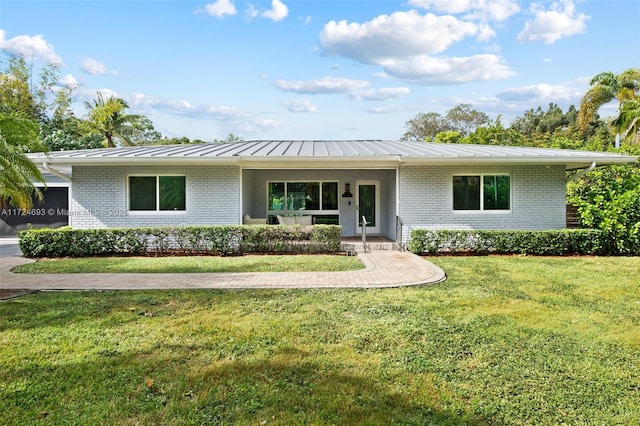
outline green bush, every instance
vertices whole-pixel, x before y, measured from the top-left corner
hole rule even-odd
[[[576,206],[583,226],[600,229],[608,233],[611,244],[615,246],[617,252],[621,254],[640,255],[640,161],[633,164],[621,166],[613,166],[597,169],[577,180],[570,182],[568,186],[568,201]]]
[[[610,254],[614,251],[606,231],[589,229],[575,229],[540,231],[506,230],[441,230],[417,229],[411,232],[408,248],[411,252],[419,254],[454,253],[469,253],[486,254],[491,253],[504,254],[563,255],[567,254],[598,255]]]
[[[153,227],[137,228],[79,229],[66,228],[25,230],[19,233],[21,250],[26,257],[78,257],[102,255],[181,254],[216,254],[223,255],[232,254],[265,253],[337,253],[340,247],[340,226],[326,225],[302,226],[298,225],[286,226],[282,225],[266,226],[223,225],[219,226]]]

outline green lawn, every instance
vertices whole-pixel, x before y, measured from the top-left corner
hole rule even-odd
[[[308,272],[362,270],[364,266],[357,257],[332,255],[247,255],[225,257],[213,256],[140,257],[107,257],[85,258],[71,258],[44,260],[16,267],[13,272],[42,274],[47,273],[175,273],[270,272]]]
[[[0,303],[0,424],[226,424],[448,425],[640,424],[640,258],[548,258],[515,256],[511,257],[438,257],[431,259],[448,273],[448,280],[436,286],[379,290],[169,291],[75,292],[42,292]]]

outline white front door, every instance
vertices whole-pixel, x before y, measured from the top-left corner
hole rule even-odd
[[[364,216],[367,223],[367,234],[380,234],[380,182],[377,180],[356,180],[356,199],[357,223],[356,228],[358,234],[362,234],[362,217]]]

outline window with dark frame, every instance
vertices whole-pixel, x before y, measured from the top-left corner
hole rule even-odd
[[[510,199],[511,190],[510,187],[510,175],[486,175],[475,175],[453,176],[453,209],[457,211],[498,211],[511,210]]]
[[[186,180],[185,176],[129,176],[128,180],[129,190],[129,211],[186,211]]]
[[[267,210],[272,211],[338,211],[338,181],[283,181],[277,182],[273,182],[268,182],[268,191]]]

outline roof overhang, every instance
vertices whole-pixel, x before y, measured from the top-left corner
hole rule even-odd
[[[99,149],[30,154],[30,158],[41,167],[46,164],[58,168],[69,168],[73,166],[90,166],[94,167],[113,166],[180,166],[225,165],[251,169],[392,169],[405,166],[513,166],[517,165],[564,166],[567,171],[589,167],[594,161],[598,166],[633,163],[638,157],[621,154],[599,152],[512,147],[452,144],[437,144],[391,141],[244,141],[235,143],[216,143],[192,145],[146,146],[140,147]]]

